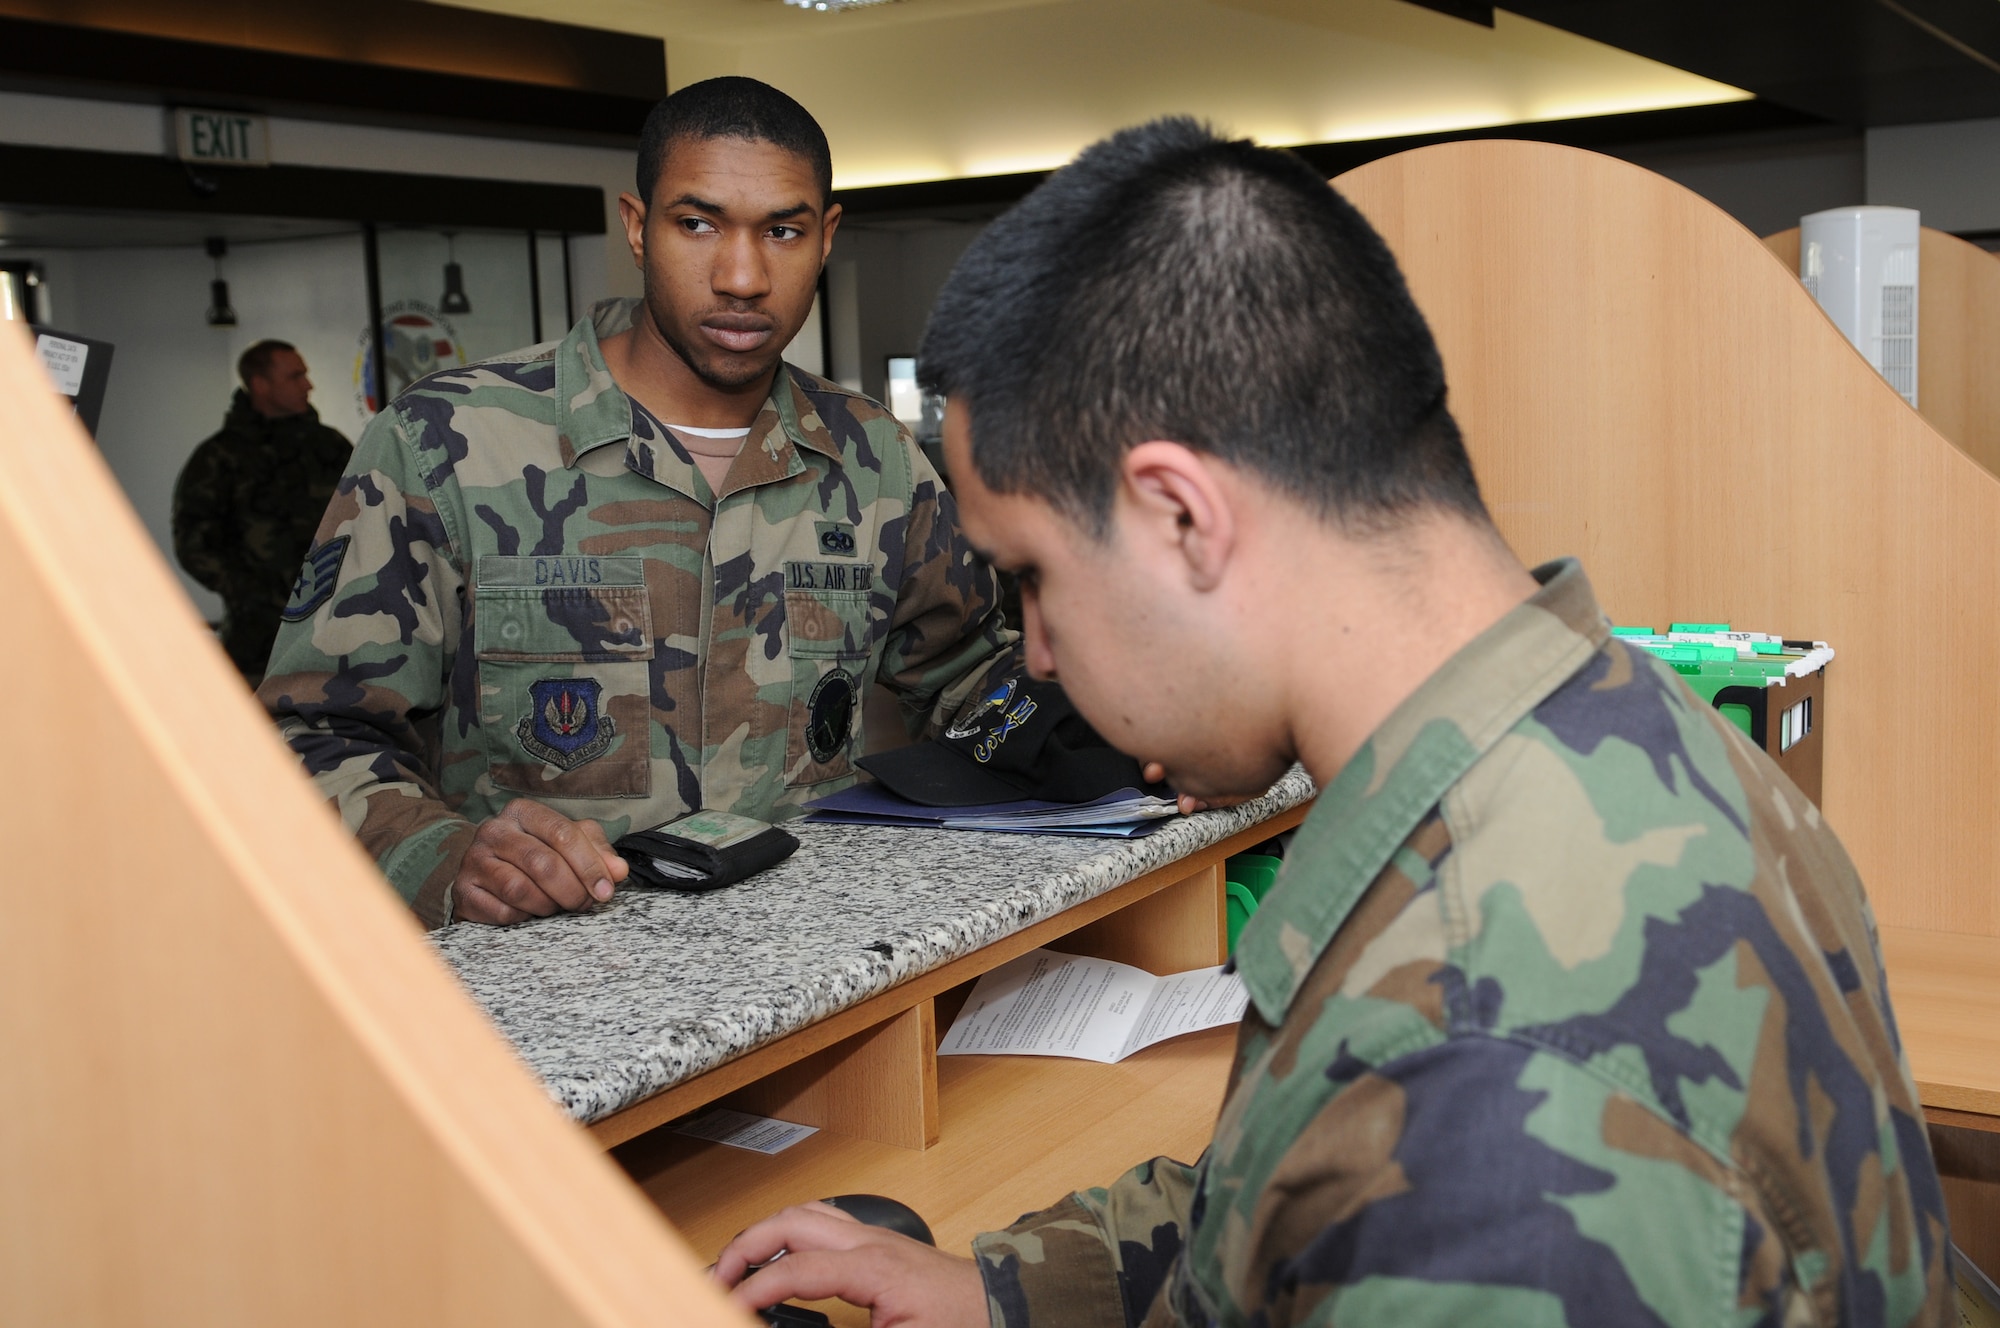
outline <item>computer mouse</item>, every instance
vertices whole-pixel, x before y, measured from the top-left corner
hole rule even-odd
[[[851,1194],[826,1198],[820,1201],[846,1213],[863,1223],[883,1228],[935,1247],[936,1243],[933,1233],[921,1216],[908,1206],[894,1199],[872,1194]]]

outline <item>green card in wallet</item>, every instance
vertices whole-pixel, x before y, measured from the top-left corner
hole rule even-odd
[[[707,891],[733,884],[782,861],[799,847],[798,839],[786,831],[760,821],[720,811],[703,810],[651,829],[626,834],[613,845],[630,866],[632,883],[689,892]]]

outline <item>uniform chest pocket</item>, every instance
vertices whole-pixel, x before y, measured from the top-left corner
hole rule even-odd
[[[786,597],[787,630],[792,674],[785,770],[786,787],[809,785],[850,775],[859,749],[865,675],[870,653],[868,630],[869,595],[867,591],[787,590]]]
[[[488,557],[480,560],[473,606],[480,714],[492,782],[501,789],[546,798],[644,797],[650,793],[650,666],[655,644],[642,561],[636,558],[554,559]],[[572,574],[552,583],[550,566]]]

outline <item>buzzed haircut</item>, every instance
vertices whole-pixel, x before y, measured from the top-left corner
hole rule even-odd
[[[270,377],[273,358],[280,352],[296,352],[296,347],[284,341],[275,339],[265,339],[254,344],[245,350],[238,359],[237,368],[240,382],[247,388],[254,377]]]
[[[831,154],[825,134],[815,119],[800,103],[776,88],[755,79],[725,75],[686,86],[660,102],[651,110],[642,132],[637,165],[637,193],[648,205],[671,147],[682,141],[733,138],[769,143],[805,160],[812,168],[824,208],[832,192]]]
[[[972,463],[988,488],[1043,499],[1096,537],[1106,533],[1124,452],[1146,440],[1172,440],[1255,472],[1352,533],[1383,531],[1428,506],[1488,521],[1467,453],[1449,411],[1441,356],[1387,246],[1355,209],[1296,155],[1220,137],[1189,118],[1171,118],[1123,131],[1087,149],[979,235],[945,282],[920,346],[919,379],[927,389],[960,400],[969,414]]]

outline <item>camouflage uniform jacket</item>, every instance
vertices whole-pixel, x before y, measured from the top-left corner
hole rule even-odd
[[[600,309],[560,341],[422,378],[369,424],[299,578],[260,697],[307,768],[387,876],[429,926],[449,920],[451,882],[477,823],[523,795],[617,835],[705,806],[773,820],[854,780],[863,689],[876,678],[898,693],[912,731],[951,716],[1016,639],[999,615],[993,574],[962,537],[951,498],[906,431],[877,403],[786,365],[716,496],[682,446],[628,398],[608,374],[596,338],[625,321]]]
[[[351,456],[351,443],[309,409],[298,415],[270,419],[256,412],[242,388],[237,390],[220,431],[195,448],[177,480],[172,497],[172,527],[176,556],[191,577],[220,596],[225,606],[222,643],[241,671],[254,677],[263,671],[299,566]]]
[[[1213,1142],[1195,1168],[1160,1159],[974,1242],[994,1323],[1012,1328],[1141,1324],[1626,1325],[1944,1324],[1950,1311],[1946,1218],[1919,1105],[1900,1052],[1872,922],[1857,875],[1816,809],[1756,750],[1659,662],[1612,639],[1580,568],[1563,562],[1538,570],[1544,589],[1455,656],[1389,717],[1325,791],[1293,842],[1278,882],[1242,934],[1236,958],[1252,999]]]

